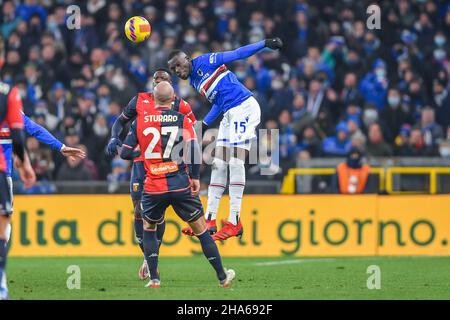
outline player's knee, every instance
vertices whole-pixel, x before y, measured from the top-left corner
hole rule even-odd
[[[237,170],[242,171],[240,170],[245,170],[245,164],[244,160],[234,157],[232,157],[229,163],[230,171],[233,170]]]
[[[245,164],[244,160],[233,157],[230,160],[229,166],[230,170],[230,182],[237,181],[239,181],[243,183],[245,182]]]
[[[157,227],[157,224],[154,222],[149,222],[145,220],[144,221],[144,226],[143,224],[144,231],[155,231]]]
[[[212,164],[212,168],[219,171],[226,171],[227,167],[227,164],[223,159],[219,158],[214,158]]]
[[[202,234],[206,229],[207,231],[207,226],[204,217],[201,217],[195,221],[189,222],[189,225],[193,231],[196,235]]]

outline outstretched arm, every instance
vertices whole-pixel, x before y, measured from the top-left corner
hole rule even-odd
[[[25,128],[26,133],[34,137],[41,142],[49,146],[53,149],[61,152],[63,156],[68,157],[77,157],[83,159],[87,156],[84,151],[78,148],[67,147],[43,127],[34,122],[28,117],[24,114],[23,116]]]
[[[25,129],[26,133],[34,137],[41,142],[49,146],[53,149],[60,151],[63,147],[63,143],[62,143],[43,127],[32,121],[28,116],[24,115],[23,114]]]
[[[211,54],[210,59],[210,63],[213,64],[220,65],[228,63],[233,61],[247,58],[253,55],[259,51],[266,47],[273,49],[280,49],[283,45],[281,39],[277,38],[268,39],[259,41],[259,42],[247,45],[234,50],[230,51],[215,53]]]

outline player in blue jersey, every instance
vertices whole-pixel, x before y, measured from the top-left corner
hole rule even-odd
[[[245,161],[251,146],[252,141],[256,140],[256,128],[260,122],[261,111],[258,103],[251,92],[239,82],[234,74],[228,70],[225,64],[237,60],[247,58],[265,48],[280,49],[283,45],[280,38],[272,38],[242,47],[232,51],[203,54],[193,59],[189,58],[185,52],[176,50],[169,54],[168,63],[170,70],[183,80],[189,79],[190,84],[213,105],[210,111],[203,120],[203,132],[223,112],[223,119],[220,123],[212,169],[210,185],[208,189],[207,220],[210,231],[214,232],[216,218],[221,197],[227,185],[227,171],[229,167],[230,175],[229,185],[230,205],[229,217],[224,227],[213,236],[214,240],[225,240],[233,236],[241,236],[243,231],[240,219],[240,215],[243,193],[245,185]],[[188,228],[183,230],[184,234],[193,235],[192,230]]]
[[[34,137],[39,141],[50,146],[51,148],[60,152],[64,157],[78,157],[82,159],[86,156],[83,150],[76,148],[68,147],[57,139],[44,128],[31,120],[30,118],[23,114],[24,130],[27,134]],[[13,196],[12,192],[13,188],[11,174],[12,176],[13,161],[12,156],[13,148],[10,130],[7,126],[3,126],[0,130],[0,145],[2,148],[5,155],[6,165],[6,180],[8,185],[7,187],[9,191],[9,196],[11,200],[11,206]],[[7,292],[6,277],[4,276],[0,285],[0,290]],[[6,243],[9,241],[11,230],[10,224],[8,224],[6,230]]]
[[[39,141],[49,146],[53,149],[59,151],[64,157],[78,157],[82,159],[85,158],[86,154],[83,150],[76,148],[68,147],[61,142],[43,127],[34,122],[27,116],[23,114],[24,128],[24,132],[29,135],[35,137]],[[0,129],[0,144],[2,147],[5,155],[7,168],[6,173],[9,187],[12,191],[12,177],[11,179],[13,165],[12,152],[12,141],[10,137],[10,130],[6,126]]]

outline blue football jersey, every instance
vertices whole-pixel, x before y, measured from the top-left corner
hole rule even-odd
[[[192,60],[192,71],[189,80],[191,85],[203,96],[211,103],[219,107],[221,111],[225,113],[230,109],[239,105],[251,96],[252,96],[252,92],[247,89],[244,85],[239,82],[233,72],[229,71],[225,64],[224,65],[223,53],[219,52],[220,53],[211,53],[200,55]]]

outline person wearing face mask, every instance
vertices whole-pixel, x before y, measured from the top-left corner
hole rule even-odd
[[[398,89],[392,88],[388,91],[387,103],[386,107],[380,112],[380,122],[384,132],[387,142],[391,144],[394,142],[396,135],[399,131],[402,125],[406,123],[413,123],[414,120],[410,114],[406,112],[401,108],[402,98]]]
[[[171,24],[175,24],[178,18],[177,13],[173,10],[167,10],[164,17],[165,22],[170,25]]]
[[[421,130],[424,137],[425,145],[430,146],[438,144],[444,135],[442,127],[436,123],[435,118],[435,110],[430,107],[426,107],[421,110],[421,115],[420,122],[415,126]]]
[[[441,157],[446,158],[450,158],[450,141],[447,140],[442,142],[441,143],[439,147],[439,153]]]
[[[435,48],[441,48],[445,50],[443,51],[449,52],[450,48],[450,44],[448,42],[444,32],[440,30],[441,31],[437,31],[433,39],[434,41]]]
[[[385,62],[381,59],[377,59],[373,65],[373,71],[367,74],[363,79],[360,84],[359,89],[366,103],[373,103],[380,111],[385,105],[385,100],[387,95],[388,81],[386,71],[386,66]]]
[[[369,178],[370,172],[370,166],[367,164],[363,164],[363,153],[357,148],[352,148],[348,154],[345,162],[340,163],[337,167],[337,173],[333,178],[332,185],[335,192],[342,194],[356,194],[369,193],[372,189],[372,182]]]
[[[188,28],[184,34],[183,40],[184,42],[182,48],[184,50],[188,52],[192,52],[196,51],[197,45],[197,34],[195,30],[191,28]]]
[[[377,122],[379,118],[379,115],[377,110],[373,105],[369,104],[370,105],[365,106],[363,114],[362,119],[364,126],[363,125],[364,132],[367,132],[370,125]]]

